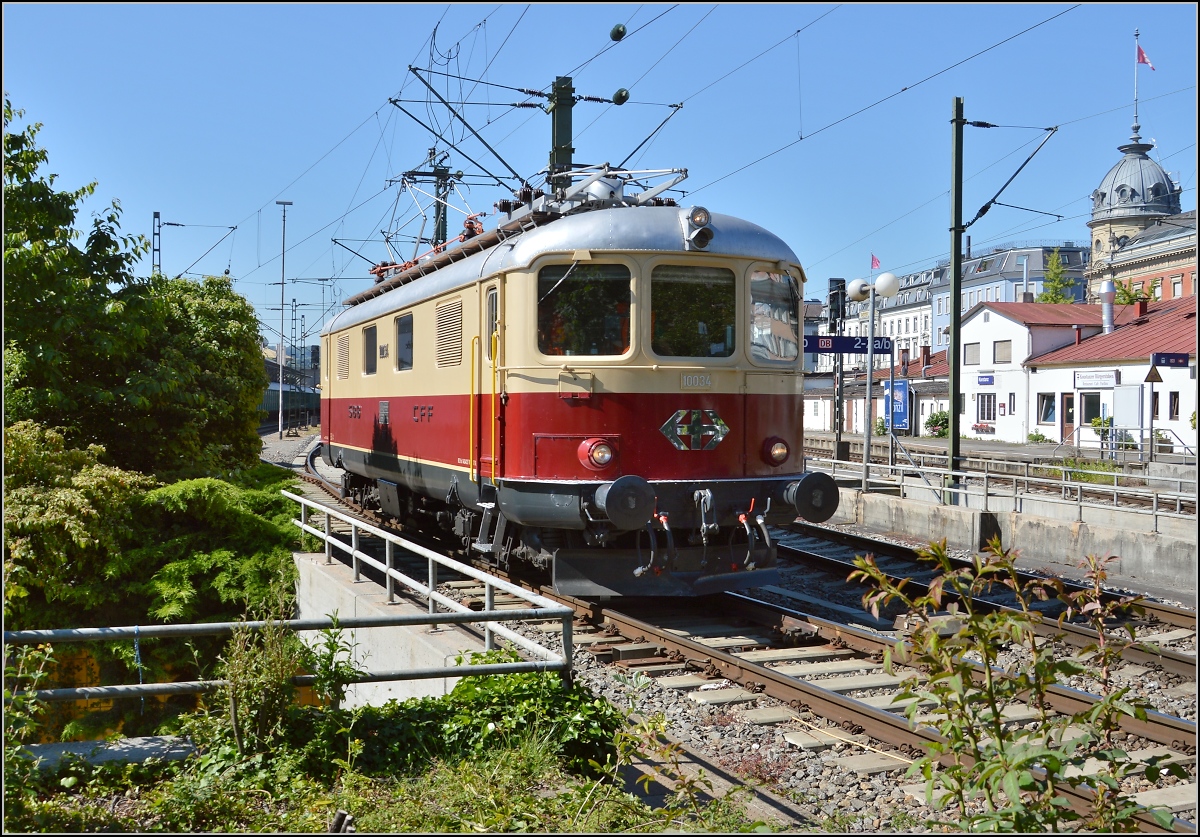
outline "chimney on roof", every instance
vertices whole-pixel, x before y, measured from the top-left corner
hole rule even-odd
[[[930,365],[930,346],[926,345],[922,345],[920,348],[920,364],[922,368],[926,367]]]
[[[1075,334],[1075,345],[1080,345],[1082,341],[1082,326],[1076,323],[1073,327]]]
[[[1101,283],[1099,296],[1102,304],[1102,312],[1103,334],[1110,334],[1114,329],[1114,315],[1115,283],[1110,279],[1106,279]]]
[[[1135,304],[1135,316],[1140,318],[1146,316],[1148,312],[1148,300],[1139,298]]]

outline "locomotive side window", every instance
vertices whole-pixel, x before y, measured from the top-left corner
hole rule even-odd
[[[794,364],[798,355],[800,343],[800,327],[798,316],[800,297],[792,278],[789,274],[764,271],[752,271],[750,278],[751,306],[750,341],[752,361],[764,363],[783,363]]]
[[[363,329],[363,373],[366,375],[372,375],[376,374],[377,368],[377,327],[373,325]]]
[[[736,283],[734,273],[725,267],[661,265],[653,269],[651,279],[652,350],[658,355],[676,357],[731,357],[735,351],[736,317]]]
[[[630,349],[630,331],[631,273],[625,266],[614,264],[581,264],[577,262],[571,265],[551,265],[540,269],[538,277],[538,348],[544,355],[623,355]]]
[[[486,329],[484,337],[484,348],[485,358],[490,361],[494,359],[492,353],[492,338],[498,331],[498,290],[494,287],[488,289],[486,297]]]
[[[396,319],[396,367],[397,371],[413,369],[413,314],[406,314]]]

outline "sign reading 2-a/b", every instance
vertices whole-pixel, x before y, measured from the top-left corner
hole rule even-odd
[[[803,353],[824,353],[865,354],[869,351],[870,341],[869,337],[805,335]],[[892,341],[886,337],[875,337],[874,342],[874,353],[890,353],[892,349]]]

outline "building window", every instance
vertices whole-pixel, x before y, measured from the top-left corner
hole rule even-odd
[[[1008,400],[1008,411],[1010,415],[1015,415],[1016,399],[1016,393],[1009,393]]]
[[[981,422],[988,422],[995,421],[996,417],[996,405],[997,401],[995,393],[980,393],[977,402],[977,420]]]
[[[1047,424],[1052,425],[1056,423],[1056,399],[1054,393],[1038,393],[1037,398],[1037,422],[1040,424]]]
[[[1182,298],[1182,277],[1172,277],[1172,298]]]
[[[1090,424],[1091,420],[1101,418],[1101,400],[1099,392],[1080,392],[1081,418],[1082,424]]]
[[[1173,391],[1169,393],[1169,407],[1168,420],[1178,420],[1180,411],[1180,393],[1177,391]]]
[[[1153,295],[1156,300],[1161,300],[1163,294],[1161,281],[1155,281],[1153,287]]]
[[[980,343],[969,343],[964,345],[964,365],[979,365],[980,361]]]
[[[1159,419],[1159,392],[1155,391],[1152,395],[1151,414],[1154,419]]]
[[[998,364],[1001,363],[1011,363],[1012,357],[1012,340],[1005,340],[1003,341],[995,341],[993,345],[993,362]]]
[[[993,289],[989,287],[986,290],[986,301],[990,302],[993,301]]]
[[[377,327],[373,325],[363,329],[363,373],[366,375],[372,375],[376,374],[377,368],[378,350],[377,339]]]
[[[396,319],[396,368],[398,372],[413,369],[413,347],[414,343],[413,336],[413,314],[406,314]]]

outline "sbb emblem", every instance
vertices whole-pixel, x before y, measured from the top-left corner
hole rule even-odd
[[[660,430],[677,450],[711,450],[717,446],[730,430],[714,410],[698,410],[679,410],[663,424]]]

